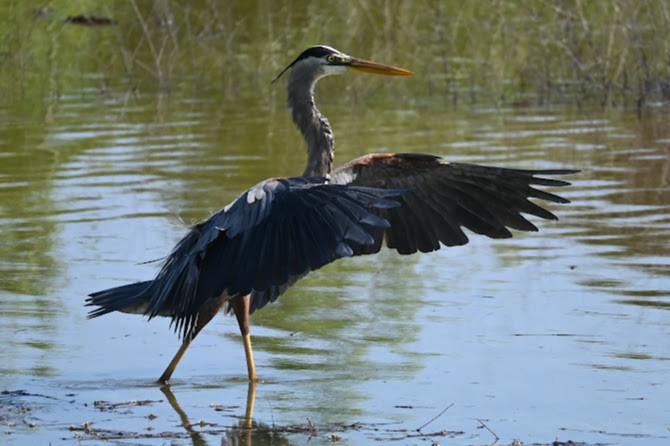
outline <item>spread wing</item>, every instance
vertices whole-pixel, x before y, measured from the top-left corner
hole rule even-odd
[[[388,222],[372,211],[399,205],[386,197],[396,196],[401,192],[354,186],[327,184],[323,178],[286,178],[267,180],[250,189],[228,206],[196,226],[180,241],[151,285],[149,304],[146,314],[152,317],[159,314],[171,314],[176,329],[185,335],[194,324],[200,307],[207,299],[221,295],[224,291],[230,296],[252,294],[251,310],[260,308],[277,297],[296,281],[308,273],[340,258],[365,253],[375,242],[372,232],[388,227]]]
[[[334,170],[332,176],[332,183],[382,188],[409,189],[408,193],[395,199],[402,205],[392,209],[381,209],[376,211],[391,224],[388,228],[376,230],[376,243],[369,252],[379,249],[384,237],[388,246],[395,249],[401,254],[410,254],[418,251],[427,252],[439,249],[441,243],[447,246],[467,244],[468,239],[462,228],[494,238],[507,238],[512,236],[509,228],[525,231],[537,231],[536,227],[521,214],[528,214],[551,220],[557,219],[554,214],[529,200],[533,198],[562,204],[569,201],[559,196],[539,189],[534,186],[567,186],[568,182],[543,177],[578,172],[573,170],[520,170],[459,163],[450,163],[437,156],[420,154],[371,154],[356,159]]]

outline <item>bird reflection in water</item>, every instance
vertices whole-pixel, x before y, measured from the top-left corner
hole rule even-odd
[[[249,381],[248,385],[246,405],[244,414],[240,419],[237,425],[229,427],[225,430],[225,436],[221,440],[221,445],[249,445],[263,446],[268,445],[291,445],[289,439],[278,429],[253,420],[254,405],[256,393],[256,381]],[[195,428],[199,423],[193,424],[178,402],[176,396],[169,386],[160,386],[161,390],[170,405],[179,416],[182,425],[189,435],[193,446],[205,446],[209,444],[204,436],[209,434],[205,431],[200,431]],[[212,436],[219,434],[219,430],[212,432]]]

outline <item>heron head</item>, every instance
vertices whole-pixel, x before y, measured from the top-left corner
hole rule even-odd
[[[272,82],[276,82],[286,71],[293,70],[302,70],[315,79],[332,74],[339,74],[351,69],[364,72],[376,74],[398,76],[410,76],[414,74],[413,72],[400,68],[369,61],[350,56],[331,47],[323,45],[316,45],[305,50],[275,78]]]

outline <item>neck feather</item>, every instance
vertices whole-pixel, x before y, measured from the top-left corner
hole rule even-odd
[[[292,111],[293,120],[302,134],[307,146],[308,159],[307,164],[302,176],[312,176],[327,177],[331,172],[334,154],[334,136],[327,118],[321,114],[314,104],[314,87],[318,78],[307,78],[298,70],[294,70],[289,78],[288,89],[288,104]],[[310,88],[305,88],[306,84]]]

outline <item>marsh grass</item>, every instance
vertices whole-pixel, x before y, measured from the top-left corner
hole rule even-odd
[[[251,5],[241,2],[221,6],[216,2],[204,2],[199,6],[184,6],[179,2],[159,2],[179,24],[179,39],[224,69],[248,70],[248,78],[266,79],[259,73],[278,71],[299,49],[316,42],[327,42],[354,53],[385,60],[397,60],[419,72],[431,97],[440,96],[454,103],[537,104],[572,102],[578,105],[591,103],[603,106],[634,105],[639,107],[670,99],[670,5],[663,0],[561,1],[492,1],[448,2],[444,1],[373,0],[362,2],[341,2],[331,5],[316,1],[305,7],[296,2],[284,1]]]
[[[59,47],[44,40],[24,41],[36,37],[35,28],[44,27],[52,39],[63,41],[81,57],[89,56],[89,70],[101,72],[111,78],[123,76],[140,89],[170,89],[184,79],[200,81],[198,88],[205,86],[223,90],[234,97],[255,89],[269,95],[269,80],[306,46],[324,42],[357,55],[404,66],[416,71],[419,80],[394,87],[394,93],[421,101],[440,99],[451,104],[529,105],[563,103],[642,107],[670,100],[670,4],[664,0],[556,1],[535,0],[531,1],[479,0],[464,2],[429,0],[380,0],[333,2],[261,1],[257,2],[204,0],[188,2],[172,0],[97,2],[81,2],[74,11],[70,2],[50,1],[50,19],[37,18],[15,1],[5,12],[4,62],[16,60],[25,68],[26,54],[36,51],[35,45]],[[60,19],[75,13],[99,13],[116,21],[112,30],[83,30]],[[357,91],[370,83],[355,79],[348,91]]]

